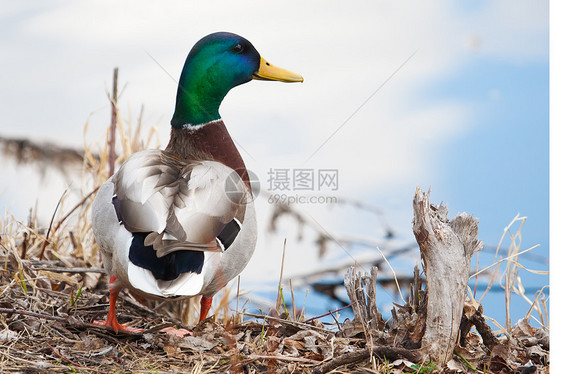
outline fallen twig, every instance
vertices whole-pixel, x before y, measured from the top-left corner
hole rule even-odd
[[[33,270],[40,270],[61,273],[105,273],[105,270],[101,268],[75,267],[71,268],[67,267],[34,267]]]
[[[16,314],[23,315],[35,318],[57,321],[65,324],[70,327],[81,329],[86,329],[90,328],[103,330],[113,332],[113,329],[109,327],[74,320],[74,321],[66,317],[54,316],[47,314],[38,313],[20,309],[10,308],[0,308],[0,313],[12,314]],[[174,324],[168,323],[163,324],[144,331],[145,332],[140,333],[136,333],[127,331],[120,331],[120,334],[138,336],[142,336],[143,333],[152,332],[157,331],[163,328],[168,327]]]
[[[298,357],[287,356],[275,355],[250,355],[249,357],[248,355],[248,360],[268,359],[273,360],[290,361],[294,362],[298,362],[317,365],[317,364],[321,363],[321,361],[309,359]]]
[[[481,313],[476,313],[470,320],[474,325],[476,329],[482,338],[484,345],[491,351],[499,342],[499,341],[494,334],[492,330],[485,320]]]
[[[0,308],[0,313],[13,314],[17,314],[24,315],[32,317],[58,321],[68,323],[68,320],[64,317],[54,316],[46,314],[38,313],[20,309],[10,308]]]
[[[372,355],[388,361],[392,361],[403,358],[409,361],[416,362],[420,361],[421,356],[418,352],[399,347],[381,346],[370,348],[372,349],[367,348],[354,352],[352,352],[342,355],[324,363],[315,368],[312,372],[314,374],[321,374],[329,372],[341,366],[360,362],[370,358]]]
[[[256,318],[263,319],[269,319],[280,323],[294,326],[298,327],[302,329],[306,329],[308,328],[318,330],[324,332],[333,333],[333,332],[327,329],[309,324],[301,322],[287,320],[266,315],[260,315],[248,313],[245,313],[245,315]]]
[[[55,355],[71,364],[75,366],[82,367],[84,367],[83,366],[71,360],[64,356],[60,353],[53,347],[48,343],[46,343],[51,349]]]
[[[330,309],[328,312],[318,316],[307,319],[304,323],[309,323],[313,321],[314,320],[325,317],[334,313],[336,313],[342,310],[353,306],[355,302],[353,302],[345,306],[332,311]]]

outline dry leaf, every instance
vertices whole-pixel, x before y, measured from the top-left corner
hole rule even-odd
[[[192,336],[188,336],[181,339],[177,344],[180,348],[186,348],[197,352],[208,351],[212,349],[217,346],[220,342],[216,341],[209,340],[199,337]]]

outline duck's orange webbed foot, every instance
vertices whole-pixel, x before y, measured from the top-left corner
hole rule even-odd
[[[102,326],[111,329],[116,333],[120,332],[119,331],[131,333],[139,333],[143,331],[143,329],[135,328],[124,325],[118,323],[115,310],[116,306],[116,302],[121,288],[119,286],[114,284],[117,280],[116,276],[111,276],[109,282],[110,304],[108,313],[107,317],[105,321],[94,320],[92,323],[95,325]]]
[[[105,321],[95,320],[91,322],[95,325],[96,325],[105,327],[109,329],[112,329],[115,333],[119,333],[119,331],[131,333],[139,333],[145,331],[142,329],[138,328],[130,327],[126,325],[118,323],[116,318],[114,318],[110,319],[108,315],[108,317]]]

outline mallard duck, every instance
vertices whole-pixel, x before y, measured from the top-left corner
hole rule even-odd
[[[213,296],[244,269],[254,252],[257,232],[251,185],[245,165],[219,114],[219,106],[230,89],[254,79],[287,82],[303,82],[301,75],[270,65],[247,39],[231,33],[219,32],[206,36],[196,43],[188,55],[179,82],[169,144],[164,150],[145,150],[134,154],[126,160],[116,173],[100,187],[92,206],[92,228],[102,256],[104,267],[110,278],[110,304],[107,319],[100,323],[116,331],[137,331],[118,323],[115,310],[116,300],[121,289],[126,288],[141,298],[164,299],[201,295],[200,321],[205,319],[211,306]]]

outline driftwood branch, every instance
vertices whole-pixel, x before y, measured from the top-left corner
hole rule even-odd
[[[345,275],[344,282],[355,317],[352,321],[344,326],[344,336],[354,336],[358,331],[363,331],[366,338],[369,336],[372,344],[373,335],[379,336],[384,332],[385,324],[381,314],[378,310],[376,304],[376,290],[377,270],[376,266],[371,268],[370,274],[366,274],[358,273],[355,267],[351,267]]]
[[[435,363],[446,364],[453,356],[453,352],[457,341],[469,277],[471,257],[482,248],[483,243],[477,239],[478,229],[478,220],[462,212],[450,221],[447,218],[448,208],[440,204],[437,208],[430,204],[429,192],[425,193],[418,187],[416,191],[413,204],[414,208],[414,220],[413,231],[419,245],[427,281],[427,312],[426,329],[422,341],[422,347]]]
[[[473,325],[480,335],[485,346],[486,346],[490,352],[496,345],[500,344],[499,340],[497,339],[489,325],[487,324],[483,315],[483,309],[481,305],[474,300],[466,301],[464,305],[464,310],[463,317],[461,322],[460,343],[461,346],[465,346],[466,340],[466,336],[472,327]]]
[[[314,374],[320,374],[327,373],[338,368],[340,366],[352,364],[367,360],[372,356],[374,356],[381,360],[392,361],[399,359],[405,359],[414,362],[418,361],[421,357],[416,352],[406,349],[398,347],[384,346],[377,346],[379,347],[367,348],[354,352],[351,352],[337,357],[318,366],[311,372]]]

